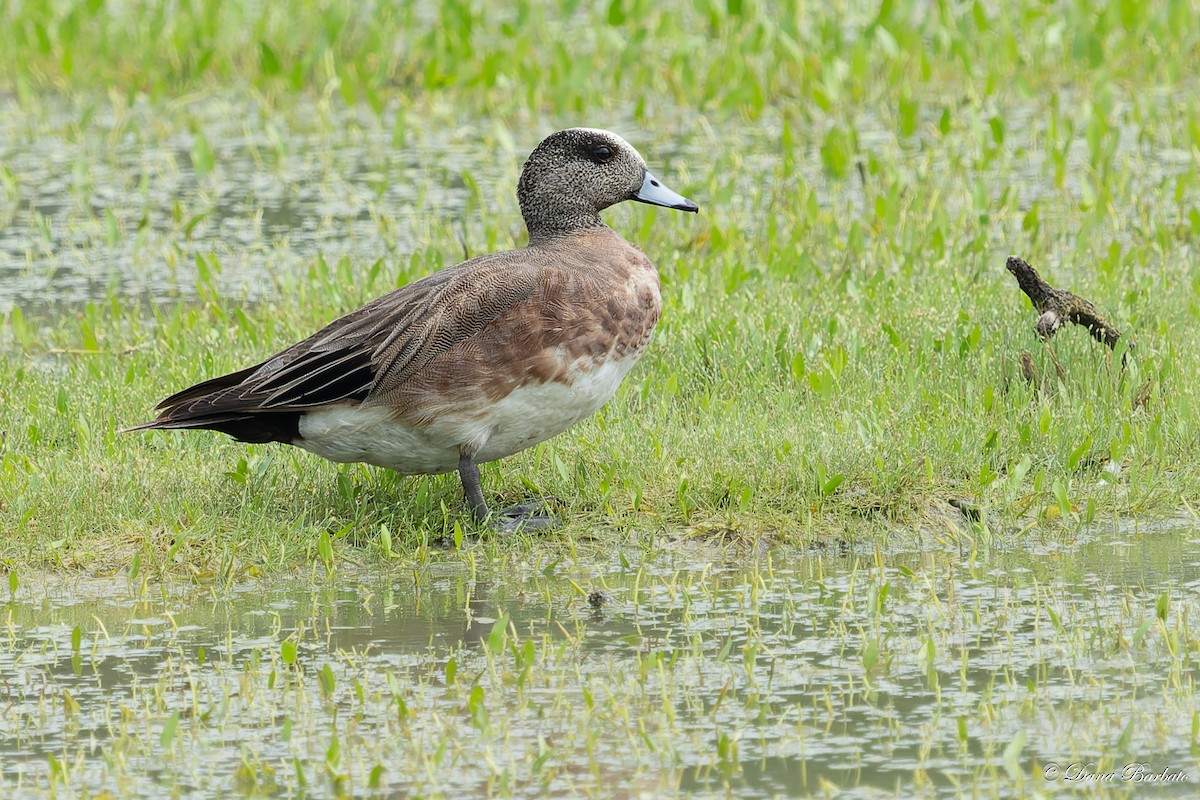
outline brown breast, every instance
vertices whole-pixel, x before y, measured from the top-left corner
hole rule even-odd
[[[612,359],[637,359],[648,345],[661,312],[660,282],[656,269],[642,251],[606,228],[575,234],[514,252],[513,262],[505,266],[511,279],[532,277],[535,289],[529,298],[508,308],[476,335],[458,343],[426,364],[393,399],[403,417],[406,410],[423,417],[422,408],[443,407],[461,401],[470,405],[500,399],[519,386],[557,381],[569,384],[572,374]],[[479,278],[492,281],[503,276],[503,269]]]

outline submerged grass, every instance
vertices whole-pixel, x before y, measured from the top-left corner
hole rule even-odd
[[[287,447],[238,445],[214,434],[123,436],[117,430],[147,418],[156,399],[200,379],[255,362],[369,298],[472,253],[521,244],[513,190],[522,157],[548,129],[582,123],[621,129],[703,213],[697,221],[638,208],[610,211],[612,225],[645,248],[663,273],[666,313],[651,351],[606,410],[563,436],[485,471],[485,488],[500,503],[550,495],[568,524],[561,541],[591,534],[615,542],[691,534],[793,542],[867,528],[921,525],[948,537],[986,537],[1010,527],[1075,525],[1109,515],[1166,513],[1200,496],[1200,427],[1194,391],[1200,308],[1191,244],[1200,233],[1199,120],[1194,103],[1198,40],[1189,3],[837,4],[792,11],[752,2],[662,4],[620,0],[552,12],[521,1],[492,13],[481,4],[372,4],[363,15],[335,2],[286,11],[269,4],[8,4],[0,30],[0,77],[15,94],[1,167],[9,274],[28,290],[5,311],[0,362],[0,557],[10,564],[118,569],[139,553],[155,564],[259,569],[312,557],[323,540],[344,540],[396,553],[425,548],[465,522],[455,478],[402,478],[362,466],[338,467]],[[1126,370],[1076,329],[1053,342],[1063,379],[1032,332],[1033,314],[1002,266],[1009,252],[1021,253],[1053,281],[1089,298],[1137,344]],[[340,208],[263,233],[264,183],[287,187],[293,173]],[[103,252],[114,266],[88,275],[93,300],[67,308],[43,303],[58,273]],[[49,203],[37,167],[47,142],[68,181]],[[151,303],[127,264],[163,277]],[[1025,350],[1047,381],[1031,387],[1018,370]],[[973,525],[948,502],[981,511]],[[364,248],[341,258],[344,238]],[[545,45],[568,27],[569,44]],[[230,212],[230,196],[253,198]],[[299,241],[309,221],[319,236]]]
[[[142,576],[64,586],[60,579],[18,587],[1,610],[0,667],[4,674],[6,752],[0,782],[8,797],[107,792],[120,797],[269,795],[331,797],[735,796],[740,797],[1009,797],[1086,786],[1090,797],[1125,797],[1155,786],[1188,797],[1200,769],[1194,620],[1199,601],[1186,585],[1198,573],[1187,527],[1171,535],[1114,529],[1064,552],[1051,543],[964,559],[951,550],[923,547],[921,552],[765,557],[746,566],[711,564],[713,551],[626,549],[630,558],[529,560],[507,548],[477,549],[459,564],[401,572],[338,568],[273,583],[159,584]],[[1140,768],[1140,777],[1078,780],[1082,764],[1098,775]],[[588,603],[585,590],[603,590],[606,602]]]

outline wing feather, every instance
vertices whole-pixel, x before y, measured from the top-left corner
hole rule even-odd
[[[509,253],[495,253],[460,264],[398,289],[333,322],[311,336],[255,366],[196,384],[163,400],[156,420],[138,428],[165,428],[220,427],[229,423],[248,424],[257,416],[272,417],[344,402],[362,402],[374,394],[397,389],[431,360],[476,335],[514,305],[529,301],[536,291],[538,270],[526,260],[515,264]]]

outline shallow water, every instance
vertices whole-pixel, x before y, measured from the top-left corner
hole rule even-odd
[[[275,273],[303,271],[319,254],[331,264],[345,257],[363,270],[382,257],[393,267],[432,243],[445,242],[453,257],[483,249],[481,206],[486,207],[513,237],[499,246],[515,246],[524,234],[515,198],[515,179],[533,141],[514,142],[507,129],[483,130],[475,119],[458,126],[443,121],[398,135],[389,113],[381,117],[347,108],[312,105],[281,119],[247,100],[209,97],[187,103],[185,113],[149,107],[82,106],[48,97],[45,107],[30,110],[0,98],[0,166],[6,179],[0,197],[0,314],[18,305],[26,314],[53,311],[110,296],[159,302],[196,296],[195,257],[214,255],[222,266],[215,287],[225,294],[253,300],[271,292]],[[665,178],[665,160],[679,156],[687,142],[637,141]],[[211,153],[211,164],[197,162],[201,139]],[[612,124],[638,140],[637,126]]]
[[[1090,793],[1146,793],[1150,774],[1188,778],[1153,787],[1165,796],[1194,796],[1200,777],[1196,647],[1188,626],[1200,611],[1200,528],[1098,529],[1072,541],[1026,538],[1011,548],[967,553],[922,543],[923,551],[772,552],[756,557],[675,544],[642,564],[571,562],[517,565],[405,565],[389,570],[346,567],[225,586],[165,587],[122,579],[47,580],[23,589],[5,606],[0,665],[3,795],[40,796],[49,786],[134,797],[226,795],[235,791],[318,797],[394,795],[627,796],[805,796],[840,787],[842,797],[1001,796],[1082,786]],[[1142,780],[1046,780],[1047,770],[1103,773],[1143,762]],[[605,602],[592,604],[576,587],[602,590]]]
[[[481,206],[512,235],[498,246],[519,245],[523,235],[514,195],[517,173],[534,141],[532,132],[471,120],[412,123],[398,133],[390,110],[380,115],[324,104],[300,105],[285,117],[239,97],[184,97],[171,109],[47,98],[37,109],[0,99],[0,314],[18,305],[28,315],[110,297],[162,302],[196,295],[195,257],[214,255],[222,266],[215,288],[250,301],[272,292],[272,275],[302,271],[320,254],[331,264],[344,257],[363,269],[383,257],[391,267],[431,244],[444,243],[455,258],[463,248],[476,255],[485,245]],[[799,186],[811,188],[837,221],[866,215],[877,177],[829,180],[820,157],[822,125],[793,133],[797,149],[784,176],[780,119],[770,114],[753,124],[716,130],[701,114],[667,109],[649,123],[611,118],[605,122],[635,143],[669,184],[696,194],[705,214],[754,232],[768,204],[787,204]],[[934,195],[950,209],[985,217],[1011,191],[1021,212],[1043,198],[1045,218],[1063,214],[1045,147],[1046,113],[1031,105],[996,110],[1009,126],[1003,154],[972,169],[946,164],[943,144],[927,129],[901,142],[882,120],[865,113],[853,121],[864,159],[883,163],[889,179]],[[1112,121],[1119,126],[1124,201],[1165,197],[1173,176],[1191,168],[1187,150],[1152,145],[1126,118],[1129,104],[1116,103]],[[1083,176],[1089,172],[1086,132],[1077,130],[1066,148],[1065,191],[1081,198]],[[998,270],[1020,230],[993,221],[982,234],[995,246]],[[1150,95],[1140,99],[1155,109],[1170,109],[1180,98]],[[608,217],[632,228],[639,218],[617,207]]]
[[[465,204],[464,169],[481,169],[463,156],[470,151],[452,132],[393,148],[389,131],[372,119],[360,127],[358,115],[347,110],[317,129],[300,124],[285,133],[248,103],[214,99],[196,105],[190,122],[160,122],[154,108],[112,109],[56,104],[32,114],[10,104],[0,116],[0,164],[8,171],[16,195],[0,217],[0,312],[18,304],[27,312],[104,298],[111,290],[124,297],[162,301],[194,295],[195,254],[214,254],[223,266],[219,289],[252,299],[265,291],[273,272],[300,269],[321,252],[331,263],[345,256],[362,265],[411,252],[423,218],[461,211]],[[198,170],[194,157],[199,138],[208,143],[213,165]],[[381,213],[402,223],[381,230]]]

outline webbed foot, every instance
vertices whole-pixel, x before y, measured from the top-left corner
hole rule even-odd
[[[551,530],[560,526],[559,520],[554,517],[544,513],[544,506],[540,503],[529,502],[517,505],[494,514],[488,519],[488,524],[495,530],[502,533],[514,533],[518,531],[542,531]]]

